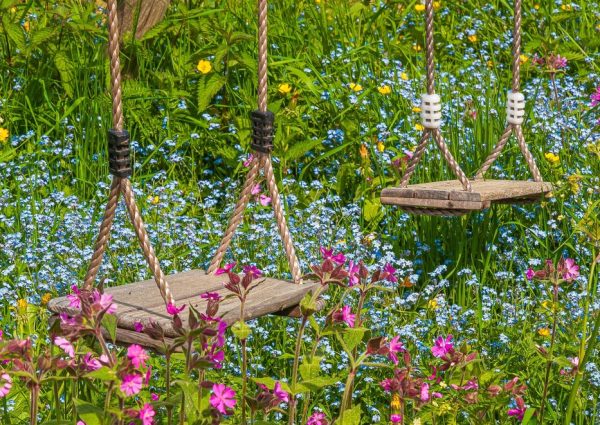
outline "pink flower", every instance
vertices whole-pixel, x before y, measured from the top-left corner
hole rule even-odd
[[[395,277],[396,270],[391,264],[387,263],[384,267],[383,269],[384,275],[384,279],[392,283],[396,283],[398,280],[396,276]]]
[[[229,272],[235,267],[237,263],[235,262],[231,263],[226,264],[224,268],[219,268],[215,273],[215,275],[220,275],[225,274]]]
[[[139,333],[143,332],[144,328],[143,324],[139,321],[136,321],[133,326],[134,326],[134,330]]]
[[[271,202],[272,199],[269,197],[263,194],[262,193],[259,197],[259,201],[262,206],[268,206]]]
[[[63,337],[56,337],[54,340],[54,344],[61,348],[69,357],[74,358],[75,356],[75,351],[73,346],[68,340]]]
[[[389,342],[388,347],[389,351],[388,356],[394,363],[394,364],[398,364],[399,360],[398,361],[397,353],[402,352],[404,351],[403,344],[403,343],[399,341],[400,337],[401,336],[396,336]]]
[[[79,420],[76,425],[87,425],[84,421],[80,420]]]
[[[355,285],[359,284],[360,280],[358,274],[360,270],[360,264],[356,264],[352,261],[350,261],[348,267],[348,271],[349,287],[355,286]]]
[[[0,398],[3,398],[7,396],[10,391],[12,387],[13,383],[12,379],[8,373],[2,373],[0,376],[0,380],[3,382],[1,387],[0,385]]]
[[[600,104],[600,87],[599,85],[596,89],[595,93],[594,93],[590,96],[591,102],[591,106],[594,107]]]
[[[121,391],[127,396],[131,396],[137,394],[141,391],[143,379],[141,375],[137,374],[132,374],[130,375],[125,375],[123,378],[122,383],[120,387]]]
[[[563,279],[568,280],[573,280],[579,276],[579,266],[576,264],[574,259],[569,258],[559,261],[558,268],[562,275]]]
[[[155,412],[151,404],[147,403],[140,409],[139,414],[139,418],[142,422],[142,425],[152,425],[154,424],[154,420]]]
[[[522,421],[524,417],[526,410],[527,410],[525,406],[524,401],[521,397],[516,397],[517,408],[509,409],[507,413],[508,416],[512,416],[516,417],[519,421]]]
[[[93,299],[94,303],[100,304],[101,310],[106,310],[106,314],[113,314],[117,311],[117,306],[113,302],[113,296],[109,294],[104,293],[102,294],[96,290],[94,290],[93,295]]]
[[[394,424],[403,422],[402,421],[402,416],[398,414],[393,414],[390,417],[390,421]]]
[[[68,300],[69,300],[69,307],[79,309],[81,308],[80,291],[77,285],[73,285],[72,284],[71,289],[74,293],[66,295]]]
[[[149,358],[149,357],[145,350],[140,346],[136,344],[133,344],[128,347],[127,356],[135,368],[146,367],[146,362]]]
[[[434,345],[431,349],[432,354],[436,357],[440,358],[443,357],[452,350],[453,350],[452,335],[448,335],[446,339],[441,336],[437,338]]]
[[[535,272],[531,267],[527,270],[526,274],[526,278],[531,281],[534,277],[535,276]]]
[[[427,401],[430,399],[429,388],[429,384],[427,383],[423,383],[420,390],[420,399],[423,401]]]
[[[318,412],[314,412],[309,418],[306,424],[307,425],[328,425],[329,423],[324,413]]]
[[[334,254],[333,249],[333,248],[328,249],[322,246],[321,245],[320,250],[324,260],[330,260],[338,264],[339,265],[344,264],[346,260],[346,258],[344,254],[340,252],[341,253]]]
[[[258,195],[261,191],[261,187],[258,183],[252,187],[251,192],[252,195]]]
[[[243,163],[244,167],[249,167],[254,159],[254,155],[251,153],[250,153],[247,158]]]
[[[354,327],[356,315],[351,312],[351,306],[343,306],[341,309],[333,313],[332,318],[334,322],[344,322],[350,327]]]
[[[548,63],[549,67],[554,69],[557,70],[565,68],[567,65],[567,59],[559,54],[557,55],[552,54],[548,59],[547,63]]]
[[[477,381],[474,379],[473,380],[469,380],[462,388],[464,390],[475,390],[479,388],[478,385]]]
[[[186,306],[185,304],[180,307],[177,307],[175,304],[169,303],[167,305],[167,313],[174,316],[179,314],[180,312],[184,310]]]
[[[214,301],[219,301],[222,299],[221,298],[220,294],[212,292],[207,292],[200,295],[201,300],[202,299]]]
[[[256,266],[252,265],[248,265],[243,267],[243,271],[245,274],[252,275],[254,279],[262,276],[262,271],[257,268]]]
[[[83,357],[82,361],[83,365],[86,370],[92,371],[100,369],[102,366],[101,362],[97,359],[93,358],[91,352],[89,352]]]
[[[273,393],[277,398],[283,402],[287,403],[289,400],[289,396],[287,392],[282,389],[280,382],[276,382],[274,388]]]
[[[226,408],[233,408],[236,404],[235,391],[223,384],[214,384],[212,388],[213,393],[209,400],[210,405],[216,409],[222,414],[226,414]]]
[[[160,397],[159,395],[155,393],[151,393],[151,400],[154,401],[158,401]]]

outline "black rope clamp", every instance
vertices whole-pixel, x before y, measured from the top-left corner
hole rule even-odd
[[[129,133],[125,130],[119,131],[111,128],[108,133],[109,172],[116,177],[127,178],[132,175],[132,171],[130,155],[129,140]]]
[[[270,111],[263,112],[256,110],[251,112],[252,127],[253,131],[252,136],[253,140],[250,147],[255,151],[267,154],[271,153],[273,149],[274,135],[274,114]]]

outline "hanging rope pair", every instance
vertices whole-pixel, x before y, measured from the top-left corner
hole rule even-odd
[[[268,37],[268,0],[258,0],[258,110],[251,112],[251,119],[253,127],[253,140],[251,145],[253,156],[241,193],[221,242],[206,273],[214,274],[220,265],[234,235],[236,230],[243,218],[243,214],[251,198],[251,193],[259,177],[259,172],[263,171],[265,179],[271,199],[271,203],[290,269],[293,281],[298,284],[302,283],[302,275],[299,263],[280,200],[276,181],[273,170],[271,158],[274,136],[274,114],[268,110],[268,61],[267,57]]]

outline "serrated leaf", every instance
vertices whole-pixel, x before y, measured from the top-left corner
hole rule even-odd
[[[342,331],[337,333],[338,337],[342,339],[348,349],[351,351],[353,350],[358,346],[365,336],[368,330],[367,328],[361,327],[359,328],[346,328]]]
[[[197,95],[197,104],[198,112],[200,113],[206,110],[216,95],[222,88],[226,84],[226,79],[224,76],[214,73],[200,80],[198,84]]]
[[[10,40],[16,45],[17,49],[21,50],[25,50],[26,44],[25,40],[25,36],[22,28],[19,24],[11,22],[8,15],[4,15],[2,18],[3,27],[4,31]]]
[[[102,324],[103,328],[107,331],[113,343],[117,342],[116,341],[117,325],[117,320],[118,320],[116,316],[111,314],[105,314],[102,319]]]
[[[41,29],[34,32],[31,37],[31,47],[36,47],[42,44],[54,36],[54,28],[50,27],[46,27]]]

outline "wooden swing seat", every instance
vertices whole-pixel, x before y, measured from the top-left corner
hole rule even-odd
[[[161,345],[144,333],[136,332],[134,326],[138,321],[147,326],[150,319],[158,323],[164,330],[166,337],[170,339],[179,336],[172,325],[171,317],[166,311],[165,304],[156,286],[156,282],[152,279],[114,287],[106,288],[105,293],[113,295],[113,301],[117,306],[116,314],[117,320],[117,342],[126,344],[135,343],[148,347],[157,347]],[[245,319],[248,320],[269,314],[277,314],[297,317],[299,313],[299,304],[306,293],[317,288],[320,283],[308,281],[303,284],[296,284],[290,281],[270,278],[265,278],[248,296],[245,306]],[[178,306],[190,304],[201,313],[205,313],[207,301],[200,298],[201,294],[208,292],[218,293],[224,298],[232,293],[223,286],[226,276],[207,275],[204,270],[193,270],[167,276],[170,288]],[[221,301],[218,315],[230,325],[240,319],[240,303],[237,297],[231,297]],[[50,301],[47,308],[55,314],[66,313],[71,315],[78,314],[80,310],[70,307],[67,297],[60,297]],[[187,326],[189,305],[180,315],[184,325]]]
[[[409,185],[405,188],[398,187],[386,188],[381,192],[381,204],[394,205],[410,209],[413,213],[415,209],[434,210],[438,209],[442,210],[473,211],[477,211],[489,208],[492,203],[521,203],[529,201],[538,201],[545,195],[552,191],[552,184],[545,182],[471,179],[472,192],[465,191],[459,180],[452,180],[426,183]]]

